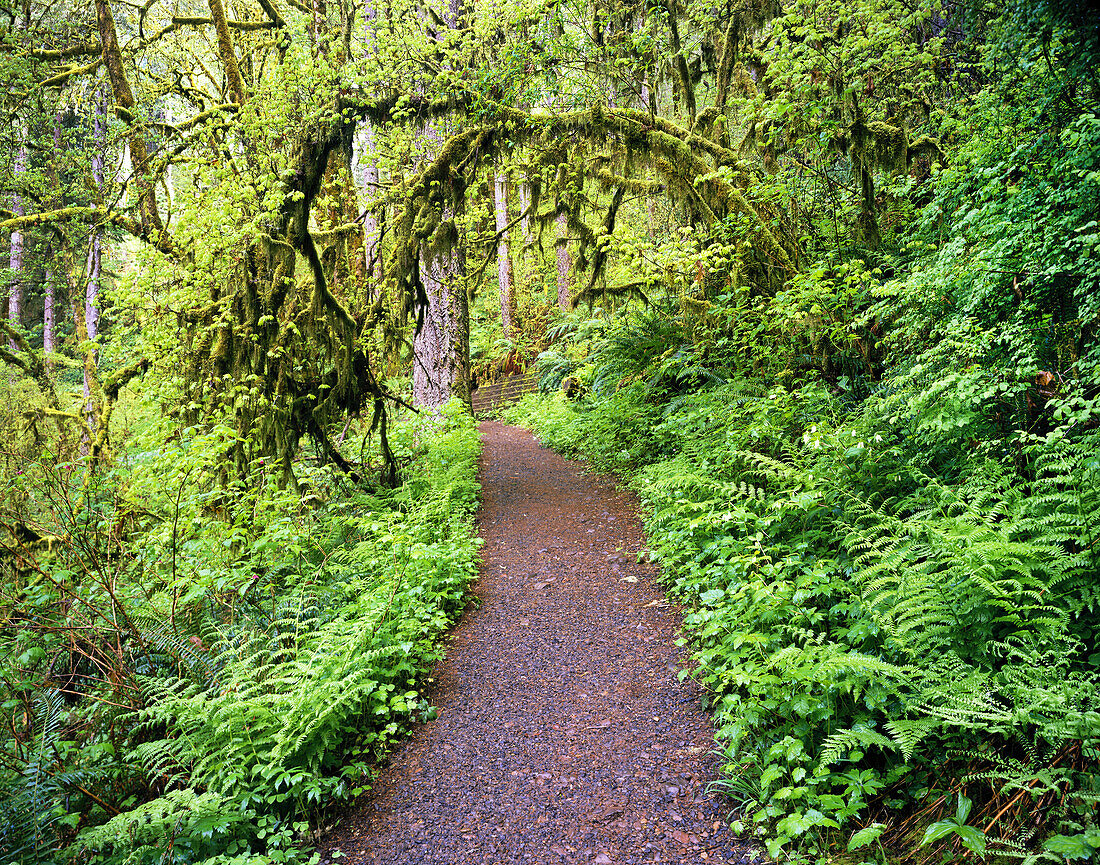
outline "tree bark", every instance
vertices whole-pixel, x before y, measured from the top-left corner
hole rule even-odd
[[[530,212],[531,204],[531,197],[530,184],[526,179],[521,179],[518,186],[518,202],[520,210],[520,224],[521,240],[520,263],[521,277],[520,282],[527,296],[530,296],[530,290],[535,277],[532,251],[534,246],[534,237]]]
[[[24,288],[24,235],[20,229],[12,229],[10,236],[10,245],[9,262],[10,274],[8,305],[8,319],[12,326],[18,330],[21,326],[21,319]],[[18,185],[26,171],[27,163],[27,154],[24,131],[20,138],[20,142],[13,164],[13,177]],[[17,190],[12,197],[12,211],[18,216],[25,216],[22,194]],[[12,342],[10,347],[15,350],[16,344]]]
[[[374,127],[370,121],[364,121],[359,124],[357,131],[357,162],[355,171],[356,183],[365,205],[361,215],[364,239],[365,276],[377,284],[382,280],[382,263],[379,246],[381,223],[381,215],[370,203],[378,198],[380,178]]]
[[[226,75],[227,87],[229,94],[240,106],[246,102],[246,96],[242,79],[224,9],[221,0],[208,0],[212,20],[217,34],[218,46],[218,52]]]
[[[102,264],[103,228],[96,224],[92,234],[86,271],[87,277],[85,296],[85,318],[89,339],[94,340],[98,333],[99,309],[99,294]],[[102,200],[107,127],[105,112],[104,98],[102,94],[96,102],[93,124],[93,149],[91,163],[92,178],[98,197]],[[87,382],[84,383],[87,396]]]
[[[426,247],[422,246],[420,261],[421,275],[428,301],[421,324],[414,337],[413,400],[417,407],[437,408],[455,396],[470,405],[469,316],[467,296],[463,280],[462,254],[458,248],[431,257]]]
[[[463,242],[460,231],[453,231],[454,242],[431,244],[422,240],[420,251],[420,272],[428,302],[414,339],[413,400],[415,405],[427,408],[438,408],[455,395],[471,410],[468,297],[465,284],[465,260]],[[444,207],[435,236],[454,228],[454,217],[461,214],[462,200],[451,189],[453,206]],[[450,28],[457,29],[463,25],[467,8],[462,0],[448,0],[445,21]],[[429,126],[424,134],[439,141],[436,130]]]
[[[502,328],[504,337],[512,340],[515,335],[515,300],[513,278],[513,268],[507,234],[508,228],[508,188],[507,179],[503,172],[497,172],[494,179],[495,206],[494,210],[496,229],[498,236],[498,280],[499,284]]]
[[[572,302],[570,280],[570,273],[572,269],[572,260],[568,245],[569,241],[568,220],[565,211],[559,211],[556,220],[557,237],[555,241],[558,303],[560,309],[564,312],[568,312],[572,307]]]
[[[72,251],[67,239],[63,239],[59,254],[59,267],[66,281],[70,296],[74,326],[78,342],[84,349],[85,428],[82,438],[81,449],[84,454],[89,454],[94,439],[100,392],[95,353],[87,344],[88,340],[85,305],[85,293],[78,288]]]
[[[57,279],[59,275],[61,252],[59,247],[55,248],[52,244],[45,257],[48,264],[45,270],[45,279],[43,309],[43,351],[47,364],[51,363],[50,356],[56,349],[56,325]],[[55,115],[48,172],[48,176],[54,188],[53,206],[60,206],[62,202],[58,166],[62,157],[62,130],[63,112],[60,108]]]
[[[656,114],[656,107],[653,101],[653,94],[649,85],[649,73],[647,69],[641,80],[640,93],[641,109]],[[655,195],[651,192],[646,192],[647,235],[651,240],[655,238],[655,225],[656,221],[655,210]],[[646,181],[653,179],[653,168],[649,165],[646,170]]]
[[[76,329],[84,352],[83,377],[84,409],[89,432],[95,439],[101,406],[98,378],[98,349],[94,341],[98,334],[100,282],[102,274],[103,229],[98,224],[92,229],[85,269],[86,279],[82,298],[73,297],[73,304]],[[102,200],[107,125],[105,107],[105,94],[100,93],[95,104],[91,166],[92,178],[98,197]]]
[[[55,267],[52,263],[44,272],[43,323],[43,351],[48,360],[49,356],[56,351],[56,272]]]
[[[682,44],[678,26],[677,13],[678,9],[676,4],[671,0],[667,0],[665,6],[670,34],[671,49],[679,78],[683,98],[688,117],[687,127],[689,130],[694,126],[697,113],[697,108],[694,87]]]
[[[149,155],[142,129],[135,114],[136,103],[124,70],[122,57],[118,42],[113,16],[107,0],[95,0],[103,61],[114,99],[120,115],[128,127],[127,139],[139,201],[141,223],[148,240],[154,242],[159,241],[164,230],[156,200],[155,182],[151,175]]]
[[[383,276],[381,251],[379,247],[383,214],[368,204],[379,197],[381,175],[378,160],[376,135],[373,121],[364,118],[357,126],[356,135],[357,139],[358,171],[353,173],[367,203],[361,215],[364,240],[364,263],[365,275],[377,285],[381,283]],[[363,10],[363,47],[368,56],[377,50],[377,37],[376,32],[378,13],[373,0],[365,0]],[[371,290],[370,295],[374,296],[375,292]]]

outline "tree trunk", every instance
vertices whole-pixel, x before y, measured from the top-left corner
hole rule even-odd
[[[86,280],[82,305],[79,298],[73,297],[73,303],[77,332],[84,349],[84,372],[83,389],[88,427],[94,438],[100,411],[98,379],[98,351],[94,341],[98,334],[100,281],[102,276],[102,260],[103,232],[101,226],[94,226],[90,240],[85,271]],[[92,179],[98,196],[102,200],[107,126],[105,112],[105,94],[100,93],[95,105],[91,166]]]
[[[689,129],[694,126],[697,113],[697,109],[694,86],[689,70],[679,31],[677,18],[678,8],[675,3],[667,2],[665,8],[668,14],[667,20],[670,34],[671,49],[679,78],[681,93],[687,113],[687,125]]]
[[[242,105],[247,101],[243,83],[225,13],[221,0],[207,0],[218,41],[218,51],[226,77],[228,94],[237,104]]]
[[[640,88],[641,109],[656,114],[656,105],[652,100],[653,94],[649,86],[649,75],[648,70],[642,76]],[[655,238],[655,194],[647,191],[646,196],[647,234],[651,240]],[[646,171],[646,180],[653,180],[653,170],[650,165]]]
[[[364,118],[356,127],[356,169],[352,171],[358,188],[366,205],[361,213],[364,241],[364,274],[378,287],[371,289],[370,296],[381,290],[380,285],[383,278],[383,271],[381,251],[379,246],[384,215],[384,211],[375,210],[369,203],[379,198],[381,175],[378,158],[376,135],[373,121]],[[363,10],[363,47],[367,54],[373,54],[377,49],[377,36],[376,31],[378,15],[374,0],[365,0]],[[382,209],[385,205],[376,205]]]
[[[532,227],[532,221],[530,212],[531,198],[530,184],[525,178],[519,182],[518,191],[518,202],[520,210],[521,250],[520,260],[521,276],[520,282],[528,296],[535,278],[533,258],[534,237]]]
[[[569,239],[567,214],[563,211],[559,211],[556,220],[557,236],[555,244],[556,250],[557,289],[559,308],[564,312],[570,311],[572,307],[571,297],[570,274],[572,267],[571,255],[568,247]]]
[[[513,269],[507,234],[508,228],[508,186],[506,177],[502,172],[498,172],[494,179],[495,207],[495,221],[498,238],[498,275],[503,335],[508,339],[513,339],[515,335],[515,301],[513,279]]]
[[[84,316],[89,340],[94,340],[98,334],[100,281],[102,274],[102,232],[98,227],[91,237],[86,270],[87,278],[85,295]]]
[[[94,340],[98,334],[100,281],[102,274],[102,250],[104,237],[102,227],[95,225],[91,239],[86,270],[87,277],[84,314],[89,340]],[[105,96],[101,94],[96,103],[93,125],[93,149],[91,163],[92,178],[98,197],[102,199],[104,176],[107,124],[106,119]],[[87,395],[87,380],[85,386]]]
[[[468,405],[470,401],[469,322],[468,302],[463,277],[463,257],[458,247],[431,258],[427,249],[422,247],[420,259],[421,276],[428,300],[421,325],[414,338],[413,385],[413,401],[417,407],[438,408],[455,395]]]
[[[468,297],[465,284],[465,258],[461,231],[456,231],[453,243],[435,245],[435,253],[427,241],[422,241],[420,251],[420,273],[428,301],[421,324],[414,337],[413,400],[415,405],[427,408],[439,408],[453,396],[459,397],[471,411]],[[462,0],[449,0],[445,23],[454,30],[462,26],[467,8]],[[445,207],[436,230],[437,236],[453,224],[456,215],[461,215],[462,201],[453,199],[453,209]],[[428,137],[439,140],[436,130],[430,127],[425,132]]]
[[[51,364],[50,356],[56,349],[57,301],[57,282],[62,255],[60,247],[51,243],[46,252],[45,258],[46,262],[43,310],[43,351],[47,364]],[[62,158],[62,132],[63,110],[59,109],[55,115],[48,175],[54,188],[53,206],[60,207],[62,200],[58,167]]]
[[[52,262],[45,268],[44,277],[43,318],[43,353],[47,358],[56,351],[56,266]],[[47,255],[53,255],[49,251]]]
[[[124,64],[118,41],[112,12],[106,0],[94,0],[103,61],[116,105],[128,128],[126,140],[131,158],[134,178],[138,192],[138,201],[142,227],[147,240],[154,243],[160,241],[164,232],[156,197],[154,181],[150,169],[150,160],[142,126],[135,115],[136,103],[128,80],[125,75]]]
[[[21,326],[21,317],[24,288],[24,236],[22,231],[16,229],[11,232],[9,261],[10,275],[8,306],[8,318],[12,326],[18,330]],[[13,166],[13,178],[18,185],[26,172],[27,160],[27,152],[25,144],[25,135],[22,135]],[[25,215],[22,196],[17,189],[12,198],[12,211],[18,216]],[[12,341],[11,348],[15,349],[16,345]]]
[[[84,382],[86,430],[82,437],[81,450],[85,455],[90,452],[95,434],[100,389],[97,377],[97,369],[94,351],[87,345],[88,339],[85,304],[85,293],[81,291],[77,281],[76,266],[66,240],[62,245],[59,266],[67,281],[71,303],[74,326],[78,343],[84,349]]]
[[[357,188],[361,195],[361,205],[365,205],[361,215],[364,238],[365,275],[378,285],[382,279],[382,262],[379,245],[381,223],[381,215],[369,204],[378,197],[380,178],[374,127],[370,121],[363,121],[357,129],[356,163],[354,173]]]

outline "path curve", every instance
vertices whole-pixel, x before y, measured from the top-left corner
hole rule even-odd
[[[705,790],[716,772],[712,728],[691,679],[680,683],[679,615],[654,582],[655,568],[636,562],[644,543],[635,497],[539,445],[528,431],[484,421],[481,465],[483,562],[473,593],[481,602],[470,606],[453,633],[428,695],[440,714],[398,747],[361,807],[347,816],[325,845],[325,861],[336,848],[350,865],[504,865],[508,863],[747,863],[755,855],[727,833],[728,802]]]

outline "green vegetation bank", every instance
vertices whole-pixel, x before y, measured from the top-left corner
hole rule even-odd
[[[878,248],[828,246],[770,297],[738,289],[735,272],[710,243],[707,267],[723,275],[716,288],[664,293],[620,316],[578,316],[559,327],[557,344],[538,358],[545,396],[529,397],[508,416],[535,428],[544,443],[625,475],[644,503],[651,550],[670,592],[688,608],[686,623],[725,758],[722,785],[741,806],[735,824],[761,836],[772,856],[857,862],[1096,861],[1100,845],[1100,325],[1100,133],[1095,68],[1088,88],[1074,89],[1074,66],[1097,56],[1066,42],[1056,77],[1051,44],[1024,41],[1011,14],[998,22],[1000,46],[1030,46],[1022,64],[991,68],[997,52],[987,45],[987,80],[952,120],[953,146],[930,195],[894,189],[907,217]]]

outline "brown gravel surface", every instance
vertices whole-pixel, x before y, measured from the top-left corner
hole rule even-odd
[[[633,496],[538,445],[528,431],[484,421],[480,533],[485,542],[475,599],[452,634],[445,659],[434,672],[428,696],[440,714],[398,747],[363,801],[342,821],[321,850],[325,862],[339,849],[346,863],[480,865],[511,863],[748,863],[759,855],[730,835],[726,823],[731,805],[706,789],[716,772],[712,729],[692,680],[679,681],[676,674],[686,657],[676,645],[681,621],[654,581],[654,567],[637,562],[645,543]]]

